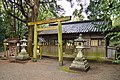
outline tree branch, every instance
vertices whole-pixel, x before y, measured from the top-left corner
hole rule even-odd
[[[5,10],[7,11],[6,6],[8,7],[7,2],[6,4],[6,0],[2,0],[3,5]]]
[[[16,16],[11,13],[9,13],[7,14],[17,19],[17,20],[21,20],[20,21],[25,23],[27,22],[23,20]]]
[[[26,14],[24,9],[22,5],[22,0],[20,0],[20,4],[17,3],[11,0],[8,1],[12,4],[14,4],[20,7],[20,9],[19,9],[21,12],[25,17],[25,18],[29,18],[28,17]]]
[[[13,3],[18,6],[19,6],[21,5],[15,2],[12,1],[14,0],[8,0],[9,2],[13,4]]]
[[[31,10],[32,9],[34,5],[32,4],[31,0],[25,0],[26,4],[30,6]]]

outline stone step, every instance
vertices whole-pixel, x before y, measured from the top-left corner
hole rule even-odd
[[[75,61],[85,61],[85,58],[82,57],[82,58],[77,57],[76,56]]]
[[[88,71],[90,67],[88,63],[85,65],[72,65],[72,63],[70,67],[68,68],[72,70],[83,71]]]
[[[86,68],[89,64],[88,63],[84,64],[73,63],[72,62],[71,67],[82,68]]]
[[[73,63],[80,64],[81,65],[82,64],[86,64],[87,62],[87,60],[83,61],[75,61],[74,59]]]

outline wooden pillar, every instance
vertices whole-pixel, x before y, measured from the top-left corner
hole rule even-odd
[[[58,21],[58,49],[59,61],[59,65],[62,66],[63,64],[63,53],[62,40],[62,26],[60,21]]]
[[[42,45],[40,45],[40,59],[42,59]]]
[[[35,23],[34,28],[34,41],[33,54],[33,62],[36,62],[37,60],[37,25]]]
[[[6,43],[4,41],[4,57],[8,57],[6,55],[7,50],[6,49]]]

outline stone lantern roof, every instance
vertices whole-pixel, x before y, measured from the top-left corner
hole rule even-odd
[[[9,40],[8,38],[6,42],[8,43],[15,44],[19,42],[19,39],[15,38],[9,38]]]
[[[80,33],[78,38],[73,41],[75,42],[86,42],[82,37],[82,33],[81,35]]]
[[[40,37],[39,36],[39,41],[42,43],[46,42],[44,38]]]

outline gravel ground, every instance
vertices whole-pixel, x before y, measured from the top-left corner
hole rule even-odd
[[[0,80],[120,80],[120,65],[109,64],[101,63],[89,62],[89,63],[91,67],[89,71],[87,72],[79,72],[79,74],[77,73],[72,73],[66,72],[62,70],[59,69],[58,61],[54,59],[43,58],[42,60],[38,60],[38,62],[32,62],[31,60],[27,61],[13,62],[15,63],[11,62],[11,63],[7,60],[0,60]],[[71,61],[64,61],[64,66],[69,66],[71,63]]]

